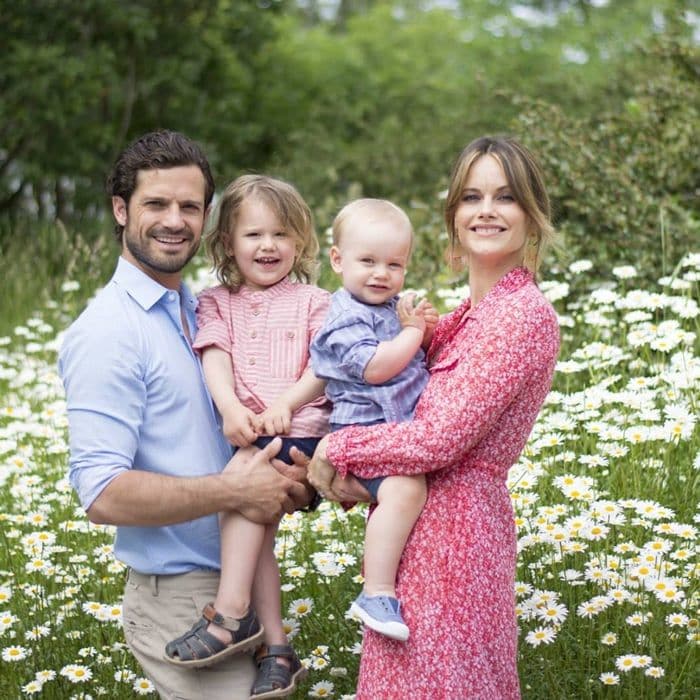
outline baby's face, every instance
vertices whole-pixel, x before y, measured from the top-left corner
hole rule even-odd
[[[343,285],[355,298],[364,303],[372,305],[381,305],[399,293],[403,287],[406,268],[409,260],[412,240],[412,231],[404,226],[397,226],[396,221],[388,220],[366,219],[356,217],[346,223],[342,232],[340,244],[330,250],[330,260],[334,271],[342,276]]]

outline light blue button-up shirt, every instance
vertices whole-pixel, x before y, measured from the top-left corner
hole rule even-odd
[[[70,434],[70,480],[86,510],[116,476],[131,468],[184,478],[219,473],[230,457],[231,449],[221,433],[215,408],[206,389],[200,363],[184,333],[180,311],[181,303],[194,336],[196,299],[183,284],[178,292],[165,288],[120,257],[114,276],[67,331],[59,356],[59,369],[66,392]],[[219,527],[216,514],[184,523],[160,527],[118,526],[115,544],[115,556],[137,571],[148,574],[176,574],[198,568],[219,569]]]

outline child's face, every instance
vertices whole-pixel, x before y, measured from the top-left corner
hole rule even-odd
[[[379,305],[389,300],[402,290],[412,242],[412,232],[404,226],[397,226],[396,221],[388,220],[365,219],[357,216],[345,223],[341,236],[340,245],[331,247],[330,260],[333,270],[342,276],[343,286],[356,298],[366,304]]]
[[[244,284],[251,289],[260,291],[274,285],[289,274],[294,264],[296,236],[292,231],[286,230],[280,222],[276,214],[263,200],[256,197],[248,197],[241,205],[236,226],[230,235],[227,251],[234,258],[242,276]]]

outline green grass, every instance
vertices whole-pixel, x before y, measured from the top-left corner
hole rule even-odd
[[[700,355],[698,351],[700,255],[687,256],[674,278],[641,289],[625,273],[592,284],[581,262],[546,277],[543,289],[553,300],[562,321],[563,346],[554,389],[540,415],[525,452],[509,478],[520,544],[517,591],[520,630],[519,665],[524,698],[692,698],[696,687],[695,669],[700,631],[696,612],[699,594],[697,562],[698,478],[700,474],[700,431],[697,426]],[[11,290],[15,303],[0,332],[0,659],[0,698],[29,696],[37,674],[48,676],[36,696],[51,699],[88,696],[134,698],[141,672],[124,646],[118,618],[125,569],[111,556],[112,529],[88,524],[65,477],[68,452],[65,406],[54,359],[61,331],[112,268],[116,252],[111,241],[95,248],[55,229],[54,238],[23,253],[20,246],[9,249],[15,261],[1,281],[5,299]],[[309,663],[312,673],[296,697],[352,697],[358,665],[360,636],[357,625],[344,616],[358,590],[364,508],[346,512],[325,503],[316,514],[288,516],[283,522],[277,548],[284,582],[283,608],[299,654]],[[36,261],[42,245],[45,254],[73,246],[50,265]]]

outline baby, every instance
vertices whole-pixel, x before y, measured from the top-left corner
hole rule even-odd
[[[411,420],[417,400],[429,379],[423,356],[438,319],[437,311],[425,299],[414,306],[415,295],[407,295],[398,301],[413,243],[413,230],[407,215],[390,201],[376,199],[359,199],[348,204],[337,215],[333,224],[333,245],[330,251],[330,266],[342,277],[343,287],[333,294],[328,316],[312,342],[310,349],[312,368],[316,376],[327,381],[326,395],[332,402],[331,431],[350,425]],[[365,541],[363,590],[350,609],[368,627],[391,638],[403,641],[409,638],[409,630],[402,617],[395,589],[396,572],[404,546],[425,502],[427,492],[424,475],[406,476],[400,475],[361,481],[376,504],[368,520]]]

